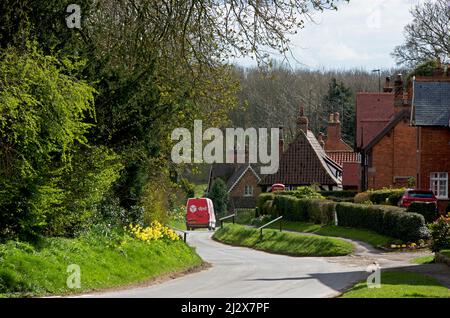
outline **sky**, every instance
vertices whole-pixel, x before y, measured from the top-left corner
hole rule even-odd
[[[341,69],[362,68],[370,71],[376,69],[389,69],[396,66],[395,61],[390,54],[396,46],[404,42],[403,28],[413,20],[409,10],[424,0],[350,0],[350,3],[342,2],[339,6],[338,11],[329,11],[314,14],[315,23],[310,22],[294,36],[290,37],[292,44],[292,49],[295,59],[289,59],[290,64],[293,68],[326,69]],[[256,64],[249,58],[243,58],[236,61],[237,64],[247,67]],[[281,60],[281,56],[273,55],[273,58]]]

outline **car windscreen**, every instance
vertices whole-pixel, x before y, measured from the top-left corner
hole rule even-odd
[[[412,191],[414,192],[409,192],[409,196],[413,198],[428,198],[432,199],[433,197],[433,193],[431,192],[422,192]]]

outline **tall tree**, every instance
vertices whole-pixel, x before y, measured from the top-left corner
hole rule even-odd
[[[410,12],[414,18],[413,22],[407,25],[404,30],[406,40],[404,44],[397,46],[392,54],[398,63],[412,68],[417,65],[432,59],[441,59],[441,61],[450,61],[450,6],[448,0],[428,0],[415,6]]]
[[[324,96],[322,104],[322,115],[321,117],[322,121],[321,130],[325,132],[329,113],[340,113],[340,120],[342,124],[342,138],[351,145],[354,145],[355,127],[355,111],[353,95],[352,91],[342,83],[338,81],[333,77],[329,85],[327,94]]]

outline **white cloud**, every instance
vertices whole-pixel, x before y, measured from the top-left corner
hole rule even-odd
[[[350,0],[350,3],[340,3],[338,12],[330,11],[315,14],[315,23],[308,23],[303,30],[300,30],[296,36],[291,37],[295,59],[301,63],[297,63],[294,59],[290,60],[292,66],[307,66],[311,68],[343,68],[362,67],[366,69],[383,68],[389,68],[395,66],[395,62],[390,54],[396,46],[404,42],[403,31],[404,26],[412,21],[412,17],[409,11],[414,5],[424,0]],[[241,64],[249,64],[247,60]]]

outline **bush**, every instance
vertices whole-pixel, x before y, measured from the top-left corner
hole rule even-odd
[[[396,193],[392,193],[388,198],[388,203],[393,206],[398,206],[398,204],[403,195],[404,192],[394,192]]]
[[[335,207],[336,203],[331,201],[323,200],[307,200],[307,219],[312,222],[316,224],[334,224],[335,214]]]
[[[338,203],[336,206],[336,212],[339,226],[343,226],[357,228],[362,228],[374,231],[381,234],[397,238],[406,241],[417,241],[421,239],[429,238],[429,232],[425,225],[425,221],[422,215],[415,213],[407,213],[402,209],[395,207],[391,207],[376,205],[366,205],[347,203]]]
[[[216,216],[220,217],[226,215],[228,210],[228,205],[229,199],[227,190],[225,182],[221,178],[217,178],[214,182],[207,196],[207,197],[211,199],[213,203]]]
[[[316,191],[311,187],[303,186],[304,187],[299,187],[291,194],[299,199],[322,199],[324,198],[320,193]]]
[[[274,197],[273,204],[275,211],[276,209],[277,214],[283,216],[286,220],[293,221],[305,221],[308,219],[306,203],[306,200],[300,200],[293,196],[283,195],[278,195]]]
[[[425,219],[426,223],[431,223],[435,221],[439,216],[439,213],[434,203],[417,202],[413,202],[407,209],[408,212],[414,212],[423,215]]]
[[[393,201],[395,200],[395,196],[399,196],[399,200],[402,196],[406,189],[390,189],[384,188],[384,189],[372,191],[369,191],[369,199],[375,204],[384,204],[388,203],[392,205],[397,205],[398,199],[395,204],[391,204],[389,200],[390,197],[393,196]]]
[[[368,192],[360,192],[362,193],[358,193],[354,198],[354,202],[357,203],[361,203],[365,202],[370,201],[370,196]]]
[[[357,192],[355,191],[347,190],[343,190],[341,191],[320,191],[319,193],[323,196],[327,198],[351,198],[353,199],[357,194]]]
[[[264,210],[264,206],[265,202],[270,200],[274,200],[274,194],[270,193],[263,193],[261,194],[260,194],[257,200],[257,204],[256,205],[258,214],[261,215],[265,214]]]
[[[431,234],[432,241],[431,248],[433,252],[439,252],[440,250],[450,248],[450,221],[444,217],[440,217],[437,221],[429,225],[429,227]]]

